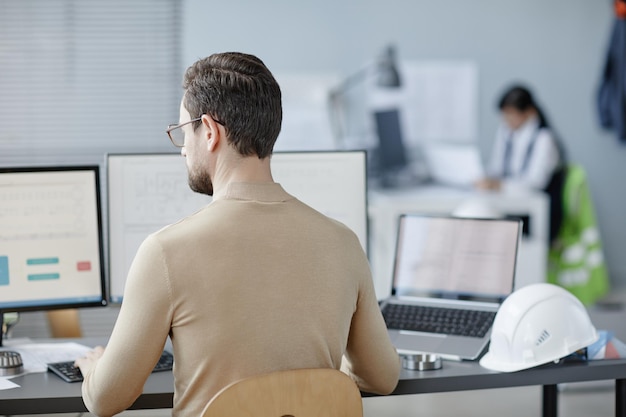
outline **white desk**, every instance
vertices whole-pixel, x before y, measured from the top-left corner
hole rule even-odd
[[[377,297],[381,299],[390,294],[397,229],[397,219],[401,213],[449,214],[462,204],[472,200],[485,202],[504,215],[528,216],[528,234],[523,236],[519,252],[516,271],[516,288],[533,283],[545,281],[546,274],[549,232],[549,198],[545,193],[534,191],[504,192],[493,192],[466,190],[430,185],[423,185],[418,187],[408,189],[370,190],[368,194],[369,228],[370,245],[369,249],[370,259]]]

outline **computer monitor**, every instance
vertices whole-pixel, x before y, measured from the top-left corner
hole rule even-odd
[[[193,213],[211,202],[211,197],[194,192],[189,188],[185,160],[179,153],[171,154],[153,154],[107,154],[108,228],[110,301],[119,304],[122,300],[126,277],[137,250],[145,238],[150,234]]]
[[[0,168],[0,312],[12,312],[102,306],[107,304],[100,193],[99,166],[65,166],[61,167],[22,167]]]
[[[116,304],[122,301],[126,276],[139,245],[151,233],[192,213],[211,202],[210,197],[190,191],[184,157],[177,153],[173,154],[107,154],[110,300]],[[343,223],[352,229],[358,237],[365,251],[367,251],[367,203],[366,152],[360,151],[349,151],[275,152],[272,157],[272,170],[274,179],[288,192],[319,211]]]
[[[368,253],[367,188],[367,153],[361,149],[353,151],[314,151],[292,152],[277,152],[273,154],[271,165],[274,180],[282,185],[286,191],[320,212],[348,226],[357,236],[365,252]]]
[[[375,124],[378,141],[378,146],[374,152],[375,162],[376,166],[373,170],[383,186],[393,186],[394,177],[408,166],[408,160],[402,132],[399,110],[395,109],[390,110],[382,110],[374,112]]]

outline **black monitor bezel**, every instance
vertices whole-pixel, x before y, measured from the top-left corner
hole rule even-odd
[[[107,279],[105,267],[104,242],[101,189],[100,174],[100,165],[56,165],[54,166],[18,166],[0,167],[0,175],[6,173],[27,173],[32,172],[37,173],[48,172],[79,171],[88,171],[94,173],[97,218],[98,228],[98,243],[100,278],[100,299],[88,302],[77,302],[53,304],[47,304],[23,306],[6,306],[0,307],[0,313],[15,312],[42,311],[77,308],[104,307],[108,304],[107,285]]]

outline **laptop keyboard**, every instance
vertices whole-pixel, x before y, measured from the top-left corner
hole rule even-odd
[[[48,370],[61,378],[67,382],[79,382],[83,381],[83,377],[79,368],[74,366],[74,361],[69,361],[65,362],[48,363]],[[163,351],[157,363],[151,372],[167,371],[173,369],[173,355],[167,351]]]
[[[382,310],[382,314],[389,329],[423,332],[482,338],[488,331],[495,317],[495,312],[419,306],[415,305],[394,304],[390,303],[385,305]]]

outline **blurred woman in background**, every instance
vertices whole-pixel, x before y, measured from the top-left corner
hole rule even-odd
[[[531,189],[543,191],[551,196],[551,211],[550,215],[551,225],[550,235],[551,241],[559,229],[562,209],[561,195],[565,172],[566,159],[564,149],[551,128],[542,110],[528,89],[520,85],[515,85],[507,90],[500,99],[498,105],[503,121],[497,132],[488,169],[488,177],[477,182],[476,187],[480,189],[498,190],[503,189]]]
[[[500,100],[498,105],[503,121],[497,132],[488,170],[489,177],[478,182],[476,187],[486,189],[498,189],[511,186],[527,188],[538,190],[546,190],[554,175],[564,163],[564,157],[560,146],[543,112],[528,89],[522,86],[513,86],[504,93]]]

